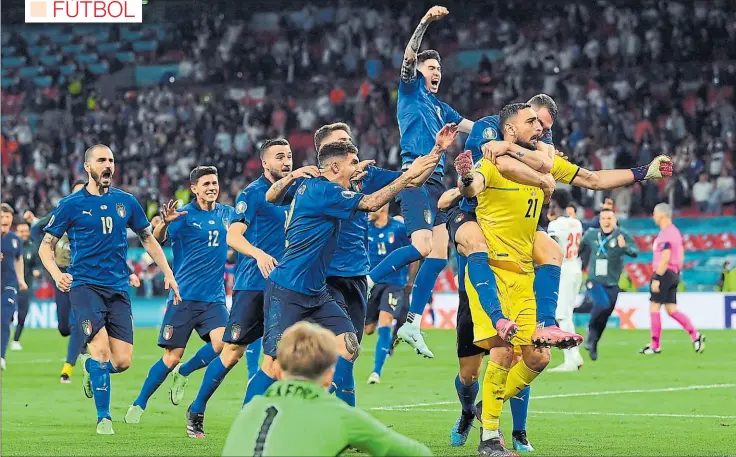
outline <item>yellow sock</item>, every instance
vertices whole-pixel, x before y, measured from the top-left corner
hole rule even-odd
[[[497,430],[499,427],[499,419],[503,405],[503,396],[507,382],[507,378],[509,374],[509,370],[489,360],[483,382],[483,386],[482,399],[483,403],[482,412],[482,424],[484,430]]]
[[[68,363],[64,363],[61,374],[63,375],[66,374],[66,375],[71,377],[73,369],[73,367],[72,365]]]
[[[509,370],[509,372],[505,388],[504,402],[517,395],[531,383],[539,374],[538,372],[531,370],[522,360]]]

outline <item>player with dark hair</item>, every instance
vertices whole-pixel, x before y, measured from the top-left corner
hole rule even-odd
[[[154,235],[161,244],[170,237],[173,254],[173,269],[180,286],[181,303],[176,304],[171,291],[162,323],[158,345],[164,349],[164,355],[150,369],[139,394],[126,413],[125,423],[138,424],[150,398],[173,370],[173,382],[169,395],[172,404],[177,405],[181,402],[188,377],[191,373],[208,365],[223,350],[223,335],[228,316],[225,300],[224,276],[228,250],[226,240],[228,228],[234,217],[234,207],[217,203],[220,187],[217,168],[212,166],[198,166],[190,172],[190,189],[197,199],[177,210],[175,201],[170,201],[161,211],[162,221],[154,229]],[[179,364],[191,335],[194,329],[205,343],[187,363]]]
[[[369,288],[390,274],[418,260],[425,259],[416,277],[406,323],[397,332],[398,338],[412,346],[417,353],[429,358],[435,357],[427,346],[420,330],[421,317],[431,295],[435,282],[447,263],[448,236],[443,213],[439,212],[437,206],[438,199],[446,189],[442,181],[445,167],[445,156],[443,155],[434,173],[423,186],[403,191],[398,198],[406,227],[412,241],[411,245],[396,250],[371,270],[368,280]],[[419,51],[423,37],[429,25],[450,13],[445,7],[435,6],[428,10],[415,30],[405,50],[398,91],[397,114],[401,136],[402,165],[405,169],[417,158],[430,153],[435,141],[436,135],[446,123],[456,123],[460,132],[469,133],[474,123],[466,119],[446,103],[436,97],[442,77],[440,55],[434,50]]]
[[[16,326],[11,344],[11,350],[16,351],[23,350],[20,341],[24,328],[30,305],[30,295],[33,289],[35,279],[41,276],[41,272],[39,268],[40,260],[38,257],[38,249],[31,239],[30,226],[28,222],[24,221],[16,224],[15,233],[21,241],[24,260],[24,275],[28,288],[24,290],[19,290],[17,296],[17,313]]]
[[[24,278],[24,264],[22,252],[22,242],[16,234],[11,232],[15,212],[9,204],[3,202],[0,206],[0,233],[2,237],[2,253],[0,254],[2,274],[2,294],[0,331],[1,343],[0,368],[5,371],[6,367],[5,357],[10,338],[10,327],[16,308],[16,298],[19,290],[27,290],[27,285]]]
[[[264,141],[260,151],[264,174],[244,189],[236,198],[235,215],[227,231],[227,245],[238,253],[231,310],[225,326],[223,339],[224,347],[219,356],[214,358],[207,368],[197,395],[187,411],[187,435],[193,438],[204,438],[204,415],[207,403],[226,376],[242,357],[247,347],[263,336],[264,308],[263,293],[265,281],[283,254],[284,248],[284,226],[287,212],[282,208],[266,203],[264,196],[266,190],[279,179],[285,176],[312,176],[318,174],[315,167],[306,167],[292,172],[292,155],[289,143],[284,138]],[[271,358],[266,356],[261,368],[249,382],[244,401],[248,402],[253,395],[262,393],[275,381]]]
[[[131,228],[138,236],[144,248],[163,272],[165,288],[173,290],[175,304],[181,301],[178,286],[161,247],[151,232],[144,210],[133,196],[112,186],[115,165],[112,151],[105,145],[97,144],[86,150],[84,166],[88,174],[88,183],[83,189],[62,199],[45,229],[46,233],[39,249],[41,260],[61,291],[70,291],[70,298],[74,312],[88,343],[90,354],[82,357],[84,370],[83,386],[85,395],[89,398],[94,397],[97,411],[97,434],[114,434],[110,412],[111,383],[110,374],[125,371],[131,364],[133,345],[133,323],[131,305],[127,290],[130,278],[127,263],[127,229]],[[61,271],[55,261],[54,249],[65,232],[69,234],[72,261],[66,273]]]

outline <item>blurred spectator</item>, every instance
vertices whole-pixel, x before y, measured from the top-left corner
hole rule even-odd
[[[698,182],[694,183],[692,191],[693,199],[698,206],[699,210],[704,212],[710,210],[710,201],[713,194],[713,184],[709,181],[709,177],[707,173],[701,173]]]

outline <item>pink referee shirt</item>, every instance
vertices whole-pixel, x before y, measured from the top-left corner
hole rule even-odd
[[[684,259],[684,249],[681,232],[673,224],[668,227],[660,231],[654,242],[653,249],[653,268],[655,272],[658,265],[663,251],[667,249],[671,249],[671,254],[668,266],[668,269],[678,274],[682,267]]]

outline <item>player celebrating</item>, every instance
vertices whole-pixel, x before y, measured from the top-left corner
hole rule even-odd
[[[368,384],[379,384],[383,366],[391,348],[393,320],[404,305],[405,291],[408,273],[408,266],[400,270],[389,275],[374,286],[368,302],[368,310],[365,325],[365,333],[372,334],[377,330],[378,336],[374,358],[374,367],[368,379]],[[389,206],[387,205],[378,211],[369,214],[368,241],[371,265],[376,265],[386,256],[397,249],[410,244],[403,222],[389,217]]]
[[[448,238],[443,214],[438,212],[437,201],[445,189],[442,179],[446,159],[443,155],[433,175],[422,187],[403,191],[399,198],[402,213],[412,244],[393,252],[378,265],[372,267],[369,277],[370,287],[392,273],[418,260],[425,259],[416,277],[406,323],[397,332],[398,337],[409,344],[421,355],[430,358],[435,357],[425,343],[420,330],[421,317],[438,276],[446,265]],[[439,52],[432,50],[418,52],[425,32],[429,24],[440,19],[448,14],[447,8],[435,6],[429,9],[414,32],[405,50],[399,85],[397,113],[401,136],[402,161],[404,169],[417,158],[428,154],[433,147],[436,135],[445,123],[457,123],[460,131],[468,133],[472,127],[473,122],[465,119],[451,107],[436,97],[442,77]]]
[[[571,333],[575,333],[575,326],[573,320],[573,314],[576,298],[583,283],[582,267],[578,254],[579,245],[583,234],[583,230],[581,222],[565,215],[566,208],[570,206],[570,194],[564,190],[556,190],[552,197],[547,214],[549,221],[547,232],[551,238],[557,242],[563,250],[564,258],[562,263],[558,302],[556,310],[556,317],[562,330]],[[564,372],[577,371],[583,364],[583,359],[579,352],[579,348],[576,346],[563,350],[564,363],[548,371],[553,372]]]
[[[280,363],[279,376],[280,381],[270,387],[266,395],[253,401],[241,411],[232,426],[223,451],[224,456],[258,455],[263,456],[308,455],[339,455],[348,445],[373,455],[398,455],[407,456],[432,455],[426,446],[396,433],[365,412],[350,407],[328,395],[325,389],[331,385],[338,357],[332,333],[317,325],[301,321],[285,331],[278,347],[277,355]]]
[[[705,336],[696,330],[688,317],[677,309],[676,293],[679,280],[679,275],[684,259],[684,248],[681,234],[672,221],[672,212],[670,206],[665,203],[659,203],[654,207],[653,216],[655,224],[660,228],[660,232],[654,242],[653,274],[650,286],[651,293],[650,304],[651,330],[651,343],[639,352],[648,355],[660,353],[661,322],[660,310],[663,304],[669,316],[676,320],[691,337],[696,353],[702,353],[705,348]]]
[[[177,211],[175,207],[176,202],[170,201],[162,210],[162,222],[155,227],[154,235],[161,244],[169,237],[172,244],[174,272],[180,285],[181,303],[175,304],[172,291],[169,296],[158,345],[164,349],[164,355],[150,369],[138,396],[126,413],[125,423],[138,424],[149,399],[173,369],[174,381],[170,391],[170,400],[175,406],[181,402],[189,374],[207,365],[222,351],[224,327],[228,319],[228,314],[225,304],[224,274],[228,248],[225,240],[228,228],[234,216],[234,207],[217,203],[220,189],[217,168],[210,166],[199,166],[190,171],[190,189],[197,199]],[[179,365],[191,333],[195,328],[201,338],[206,342],[188,362]]]
[[[24,221],[17,224],[15,232],[21,241],[24,260],[24,275],[28,288],[24,290],[19,290],[17,296],[17,322],[10,350],[17,351],[23,350],[20,340],[24,327],[30,304],[30,294],[33,289],[34,282],[36,278],[40,277],[41,272],[38,268],[40,261],[38,258],[37,248],[31,240],[30,226],[28,222]]]
[[[6,367],[5,357],[10,338],[10,327],[16,308],[16,300],[19,290],[27,290],[27,285],[24,278],[24,264],[22,252],[22,243],[19,237],[10,231],[13,224],[14,209],[5,202],[0,207],[0,231],[2,238],[0,259],[1,259],[2,298],[1,321],[0,329],[1,345],[0,368],[5,371]]]
[[[128,246],[126,233],[128,226],[137,234],[144,248],[164,273],[165,287],[173,289],[175,305],[181,301],[177,284],[161,247],[151,232],[144,210],[132,195],[111,186],[115,168],[113,153],[106,145],[97,144],[85,151],[84,167],[88,174],[88,183],[83,189],[61,200],[45,230],[46,234],[39,249],[41,260],[61,291],[70,291],[70,299],[77,319],[86,337],[91,355],[83,356],[84,377],[83,382],[84,393],[89,399],[94,396],[97,413],[97,434],[114,434],[110,412],[110,399],[111,391],[110,374],[123,372],[130,366],[133,346],[133,325],[130,300],[127,291],[129,276],[126,260]],[[61,271],[55,261],[54,249],[65,232],[69,234],[72,261],[67,273]]]

